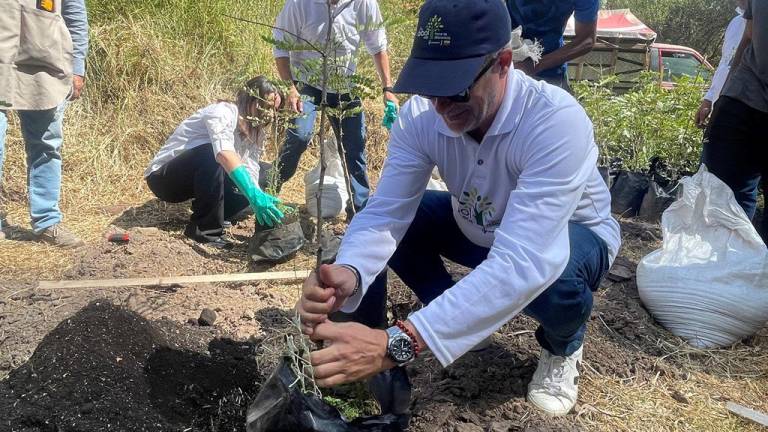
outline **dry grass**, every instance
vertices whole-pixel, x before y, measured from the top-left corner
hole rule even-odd
[[[692,347],[679,340],[661,340],[656,343],[666,354],[658,358],[657,362],[681,365],[681,373],[668,374],[658,373],[653,376],[633,376],[626,378],[609,377],[599,374],[587,361],[580,400],[580,409],[577,417],[589,430],[705,431],[724,431],[763,430],[758,426],[731,414],[725,408],[726,402],[731,401],[768,413],[768,355],[764,348],[768,332],[764,329],[755,339],[755,347],[739,344],[729,349],[700,350]]]
[[[69,106],[65,123],[64,176],[61,205],[67,226],[91,244],[99,240],[109,228],[121,206],[139,206],[153,197],[144,184],[142,174],[147,162],[180,120],[205,103],[231,94],[235,81],[256,73],[273,74],[269,47],[258,39],[261,30],[223,26],[221,31],[174,26],[173,17],[153,16],[136,7],[130,12],[109,16],[110,10],[92,14],[92,54],[86,98]],[[578,424],[590,430],[705,430],[714,431],[757,430],[757,427],[727,414],[723,406],[728,399],[768,412],[768,359],[763,346],[704,351],[660,340],[665,352],[689,370],[687,379],[667,376],[621,379],[587,372],[583,383]],[[73,253],[29,241],[23,149],[16,120],[12,115],[8,136],[1,205],[15,240],[0,242],[0,280],[34,280],[59,278],[73,263]],[[369,130],[368,149],[372,180],[375,184],[384,159],[387,133],[380,126],[380,101],[366,102]],[[252,0],[240,3],[223,3],[216,7],[271,23],[281,2]],[[316,163],[309,152],[302,160],[299,173],[284,187],[283,200],[298,203],[304,202],[302,174]],[[391,32],[394,71],[398,71],[409,50],[411,25],[406,25],[407,31]],[[296,298],[296,285],[269,285],[269,291],[277,293],[276,307],[289,308]],[[382,2],[386,14],[412,17],[420,2]],[[305,254],[275,269],[310,268],[315,258]],[[671,397],[676,390],[689,402],[682,404]],[[362,69],[371,72],[370,61],[365,60]],[[274,155],[274,149],[268,149],[267,161]],[[208,37],[214,42],[202,43]]]

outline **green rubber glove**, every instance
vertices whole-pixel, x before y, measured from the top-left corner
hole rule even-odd
[[[230,177],[243,194],[246,196],[259,224],[271,227],[283,220],[284,214],[275,206],[281,202],[278,198],[264,192],[257,188],[244,165],[239,165],[229,173]]]
[[[394,122],[397,118],[397,105],[393,102],[388,100],[385,103],[384,115],[382,121],[382,126],[383,126],[390,130]]]

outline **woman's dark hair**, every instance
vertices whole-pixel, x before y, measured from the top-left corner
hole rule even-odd
[[[260,118],[269,114],[273,106],[269,99],[269,95],[274,94],[279,95],[281,99],[281,105],[285,100],[282,93],[266,76],[259,75],[247,81],[243,87],[237,91],[235,98],[235,104],[237,107],[239,116],[247,121],[247,134],[250,138],[258,132],[259,125],[267,124],[272,118]],[[251,112],[251,107],[254,102],[258,102],[259,109],[255,112]]]

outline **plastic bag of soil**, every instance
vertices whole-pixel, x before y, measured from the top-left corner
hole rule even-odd
[[[405,430],[401,427],[399,416],[390,414],[355,419],[349,423],[338,410],[311,393],[303,393],[297,384],[297,377],[290,365],[290,360],[284,357],[249,407],[246,416],[246,432],[366,432],[396,432]]]
[[[649,179],[647,175],[642,173],[625,171],[621,171],[610,190],[611,196],[611,211],[622,216],[629,217],[637,216],[641,207],[643,199],[649,187]]]
[[[676,186],[664,188],[654,181],[651,181],[648,190],[643,199],[641,205],[638,216],[650,222],[659,222],[664,211],[677,199],[673,192]]]
[[[342,236],[334,234],[328,231],[324,231],[321,236],[320,240],[322,249],[321,262],[326,264],[330,264],[335,262],[342,239]]]
[[[303,246],[306,241],[299,220],[293,222],[276,226],[272,228],[262,227],[258,227],[249,242],[248,253],[253,261],[258,263],[263,262],[273,263],[285,261]]]

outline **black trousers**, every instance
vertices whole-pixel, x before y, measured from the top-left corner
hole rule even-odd
[[[216,161],[211,145],[202,145],[184,152],[147,177],[146,181],[150,189],[158,199],[166,202],[177,203],[192,199],[192,213],[189,223],[202,233],[211,237],[223,234],[223,222],[230,219],[248,207],[249,203],[244,195],[240,194],[222,166]],[[272,165],[261,161],[259,184],[262,189],[266,188],[267,178],[266,173]]]
[[[716,102],[703,146],[702,160],[710,171],[729,186],[735,194],[735,198],[751,219],[755,215],[758,199],[758,189],[760,182],[768,180],[768,113],[753,108],[737,99],[722,95]],[[762,224],[762,237],[768,241],[768,220],[765,216],[765,206]],[[763,197],[768,198],[764,183]]]

